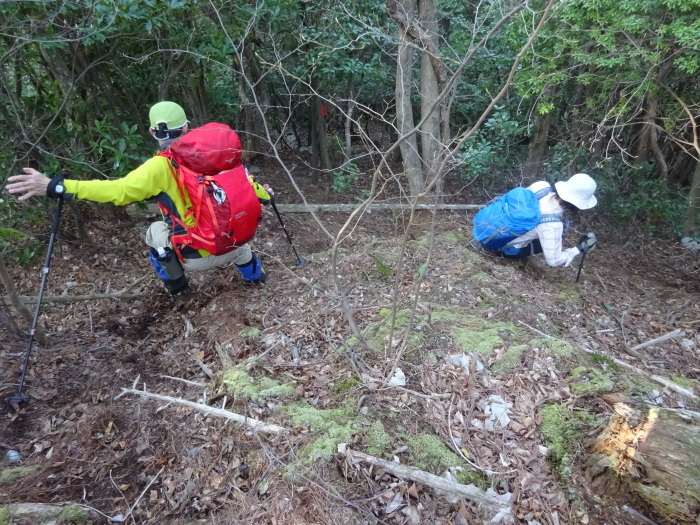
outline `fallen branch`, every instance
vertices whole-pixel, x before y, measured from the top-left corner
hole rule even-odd
[[[350,449],[346,449],[346,454],[352,459],[363,461],[379,467],[402,479],[408,479],[440,491],[444,491],[490,507],[500,512],[510,514],[510,504],[495,495],[491,495],[473,485],[464,485],[424,471],[392,462]]]
[[[169,379],[182,382],[189,385],[198,387],[202,387],[207,386],[203,383],[187,380],[187,379],[170,376],[161,374],[159,377],[167,379]]]
[[[89,300],[108,299],[129,299],[146,296],[146,293],[129,294],[116,292],[117,293],[105,294],[75,295],[73,296],[66,295],[56,296],[44,296],[42,299],[42,304],[47,303],[65,303]],[[24,303],[31,304],[36,304],[37,300],[37,296],[20,296],[20,298]],[[9,296],[2,296],[2,300],[8,300]]]
[[[665,341],[679,337],[685,333],[681,330],[677,329],[664,335],[635,346],[630,349],[631,351],[635,352],[643,348]]]
[[[646,377],[651,380],[658,383],[675,392],[697,401],[697,396],[691,391],[678,385],[667,379],[657,375],[651,374],[614,357],[606,356],[618,365],[628,369],[639,375]],[[563,341],[571,343],[568,341],[551,336],[537,329],[532,327],[521,321],[518,322],[523,325],[542,336],[550,339]],[[576,347],[589,354],[598,355],[598,353],[590,349],[576,345],[573,346]]]
[[[315,204],[285,204],[277,203],[278,210],[282,213],[305,213],[328,212],[352,212],[363,205],[359,203]],[[486,206],[483,204],[425,204],[421,203],[416,205],[416,210],[478,210]],[[412,209],[413,205],[409,203],[375,203],[364,206],[365,211],[407,210]],[[129,214],[136,217],[152,214],[159,214],[160,212],[155,204],[149,204],[146,212],[136,209],[132,209],[128,210]]]
[[[122,388],[122,393],[115,397],[115,401],[125,395],[132,394],[157,400],[186,406],[205,413],[205,414],[223,418],[241,423],[259,432],[278,433],[285,431],[286,429],[277,425],[264,423],[257,419],[248,417],[225,410],[205,405],[179,398],[155,394],[133,388]]]
[[[645,357],[625,343],[623,341],[622,348],[625,352],[631,356],[636,358],[646,364],[647,361]]]
[[[306,212],[351,212],[362,205],[358,203],[356,204],[277,204],[279,211],[283,213]],[[462,204],[418,204],[414,207],[419,210],[479,210],[486,205]],[[404,204],[373,203],[366,206],[366,211],[405,210],[413,209],[413,205],[408,203]]]

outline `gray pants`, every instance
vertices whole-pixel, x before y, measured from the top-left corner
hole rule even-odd
[[[200,258],[192,259],[185,259],[183,266],[184,270],[197,271],[204,271],[231,263],[241,265],[249,262],[252,257],[252,253],[250,245],[246,244],[230,252],[220,256],[212,255]],[[148,246],[154,248],[170,246],[169,235],[167,224],[163,221],[159,221],[151,224],[146,233],[145,241]]]

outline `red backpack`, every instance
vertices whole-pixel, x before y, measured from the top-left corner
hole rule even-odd
[[[187,204],[189,196],[190,205],[184,217],[191,216],[194,220],[194,226],[188,227],[160,203],[160,208],[174,223],[183,227],[186,233],[179,235],[171,235],[171,242],[181,261],[180,247],[187,246],[196,249],[203,249],[214,255],[223,255],[251,241],[262,218],[262,207],[249,180],[245,167],[241,164],[242,144],[236,132],[226,125],[217,123],[210,123],[190,131],[180,138],[172,142],[167,150],[161,151],[159,155],[171,159],[170,168],[177,183],[183,203]]]

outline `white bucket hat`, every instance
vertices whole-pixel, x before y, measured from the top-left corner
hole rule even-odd
[[[597,185],[593,178],[584,173],[578,173],[570,178],[568,181],[560,181],[555,183],[556,191],[560,198],[574,205],[579,209],[583,210],[591,208],[597,204],[597,200],[594,195]]]

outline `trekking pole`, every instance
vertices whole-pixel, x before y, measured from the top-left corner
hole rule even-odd
[[[590,249],[585,249],[581,258],[576,279],[576,282],[578,282],[584,263],[586,257],[589,250]],[[586,238],[593,238],[596,236],[592,233],[588,233],[585,237],[582,237],[582,240]]]
[[[584,263],[588,250],[585,250],[583,253],[578,269],[577,277],[576,278],[576,282],[578,282]]]
[[[270,200],[272,207],[275,212],[295,255],[297,259],[294,265],[300,266],[304,266],[308,262],[299,256],[293,242],[291,237],[288,232],[280,214],[277,208],[275,202],[274,197],[272,194]]]
[[[42,272],[42,276],[31,328],[29,332],[29,340],[23,364],[22,372],[16,396],[12,396],[7,400],[11,403],[20,403],[27,402],[29,398],[23,395],[22,392],[28,368],[31,353],[34,343],[37,323],[42,299],[49,272],[51,259],[54,245],[58,232],[64,199],[63,195],[59,195],[56,209],[53,217],[53,221],[46,258]]]

